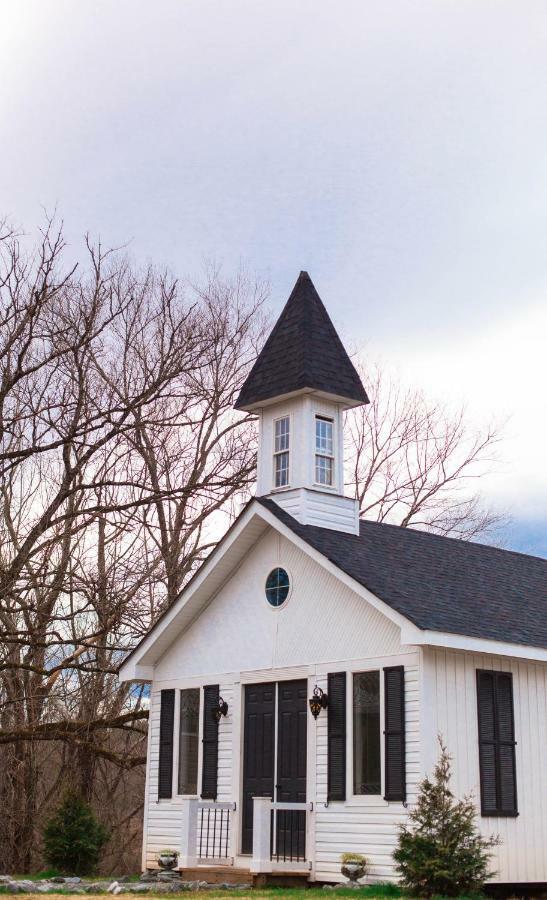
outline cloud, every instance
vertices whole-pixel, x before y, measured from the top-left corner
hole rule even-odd
[[[545,463],[547,442],[547,285],[543,300],[534,302],[516,299],[513,312],[466,336],[437,341],[431,346],[390,343],[384,353],[398,369],[405,381],[422,387],[428,394],[456,403],[465,402],[470,418],[479,424],[489,420],[506,421],[505,438],[501,451],[502,460],[496,472],[486,478],[483,485],[484,492],[517,517],[540,520],[545,518],[547,511],[547,467]]]

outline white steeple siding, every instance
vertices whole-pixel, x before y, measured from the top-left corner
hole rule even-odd
[[[358,534],[359,529],[358,502],[353,498],[344,496],[344,407],[342,403],[326,399],[317,392],[310,391],[291,398],[270,403],[256,411],[259,418],[259,440],[258,453],[257,496],[269,497],[303,524],[309,524],[344,532]],[[316,467],[316,417],[332,424],[332,452],[327,455],[328,465],[332,467],[332,484],[319,483]],[[275,444],[275,422],[284,418],[289,419],[288,459],[288,483],[276,487]]]

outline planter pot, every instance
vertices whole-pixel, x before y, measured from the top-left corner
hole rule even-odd
[[[366,867],[363,863],[355,862],[346,862],[341,867],[342,874],[348,878],[351,883],[355,883],[364,876]]]
[[[165,870],[169,870],[174,869],[177,863],[178,857],[176,854],[160,854],[157,859],[157,861],[160,867]]]

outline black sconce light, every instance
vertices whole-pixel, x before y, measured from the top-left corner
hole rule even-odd
[[[214,719],[218,724],[222,716],[226,716],[228,711],[228,704],[220,695],[218,705],[212,708],[211,712]]]
[[[322,709],[326,709],[328,705],[328,695],[320,688],[316,685],[313,690],[313,694],[309,701],[309,707],[314,719],[317,719]]]

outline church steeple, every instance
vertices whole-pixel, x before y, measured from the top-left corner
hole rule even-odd
[[[257,413],[259,420],[257,495],[270,497],[303,524],[311,524],[345,532],[358,533],[358,508],[356,500],[344,496],[343,451],[343,414],[345,409],[369,402],[358,374],[343,346],[323,304],[307,272],[301,272],[286,304],[241,390],[235,408]]]
[[[308,273],[302,270],[288,300],[243,386],[235,405],[236,409],[251,410],[279,398],[312,389],[326,396],[339,398],[348,407],[367,403],[368,399],[358,374],[348,356]]]

